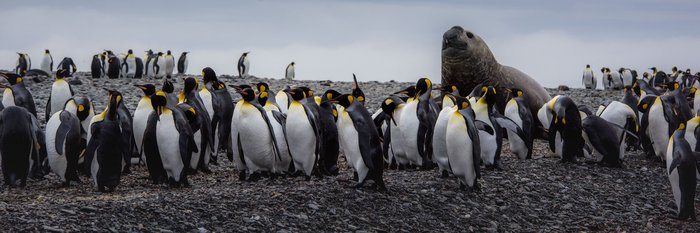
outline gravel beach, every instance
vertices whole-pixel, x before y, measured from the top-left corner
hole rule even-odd
[[[51,173],[42,180],[30,180],[25,189],[0,188],[0,232],[32,231],[51,232],[97,231],[128,232],[209,232],[244,231],[287,232],[310,231],[318,232],[357,231],[437,231],[466,232],[557,231],[700,232],[700,223],[679,221],[672,218],[673,197],[662,163],[644,158],[641,152],[628,152],[622,169],[607,168],[592,164],[569,165],[559,164],[557,158],[551,158],[545,141],[536,139],[534,155],[547,155],[541,159],[519,160],[508,151],[506,142],[503,148],[503,171],[483,171],[482,192],[467,193],[460,191],[455,178],[440,179],[437,170],[388,170],[383,174],[389,192],[382,193],[367,189],[354,189],[351,172],[341,158],[341,174],[335,177],[314,178],[307,182],[301,178],[265,179],[255,182],[241,182],[231,163],[223,156],[219,156],[220,165],[211,167],[214,173],[190,175],[191,188],[173,188],[151,185],[145,166],[135,166],[131,175],[124,177],[115,192],[103,194],[96,192],[87,178],[83,177],[83,184],[60,188],[58,178]],[[133,112],[142,93],[134,84],[156,83],[159,88],[163,80],[89,79],[87,73],[78,73],[77,78],[82,84],[72,86],[75,93],[90,96],[98,112],[104,108],[107,94],[102,87],[120,90],[128,107]],[[305,85],[320,93],[330,88],[349,94],[352,82],[308,81],[292,81],[255,78],[241,79],[223,76],[221,80],[229,84],[251,84],[266,80],[275,91],[287,85]],[[570,96],[579,104],[587,104],[593,111],[599,104],[622,97],[622,91],[572,89],[568,91],[549,89],[550,93]],[[367,96],[370,112],[376,110],[384,97],[411,84],[396,82],[361,82],[361,87]],[[52,81],[48,80],[37,83],[30,78],[24,82],[35,97],[40,122],[45,122],[44,111]],[[180,78],[175,87],[183,85]],[[700,202],[696,196],[696,210]],[[240,95],[232,93],[235,100]]]

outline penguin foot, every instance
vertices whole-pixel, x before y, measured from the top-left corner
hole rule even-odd
[[[127,168],[126,166],[122,172],[122,175],[127,175],[132,173],[130,168],[128,165]]]
[[[359,180],[359,178],[357,172],[353,172],[353,181],[354,181],[358,182]]]
[[[399,166],[395,163],[391,163],[389,166],[389,169],[394,170],[396,170],[398,167]]]
[[[205,168],[202,168],[199,170],[206,174],[210,174],[213,172],[207,167],[203,167]]]
[[[248,179],[248,181],[253,182],[258,182],[256,181],[260,180],[261,176],[259,172],[256,172],[252,173]]]
[[[246,170],[241,170],[239,173],[239,181],[245,181],[246,179]]]
[[[445,170],[444,169],[441,173],[440,177],[439,178],[445,179],[449,177],[449,172]]]
[[[309,175],[305,175],[305,181],[311,181],[311,176]]]
[[[406,166],[402,164],[401,164],[397,166],[397,169],[400,171],[402,171],[406,169]]]

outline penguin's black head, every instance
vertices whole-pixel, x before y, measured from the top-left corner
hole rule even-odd
[[[139,88],[144,92],[145,96],[150,96],[156,93],[156,89],[155,85],[151,84],[145,84],[143,85],[133,85]]]
[[[357,100],[358,101],[364,105],[366,99],[365,95],[361,89],[360,88],[356,78],[356,76],[353,72],[353,87],[352,94]]]
[[[244,57],[245,57],[251,52],[245,52],[241,55]]]
[[[488,105],[489,106],[493,106],[495,103],[497,95],[496,90],[493,86],[482,86],[481,89],[481,97],[480,95],[479,101],[481,101],[483,99]]]
[[[655,72],[657,69],[656,67],[652,67],[650,68],[649,69]]]
[[[322,101],[328,101],[334,99],[342,94],[337,91],[332,89],[330,89],[326,91],[322,97]]]
[[[468,98],[457,96],[450,95],[450,97],[458,108],[460,110],[470,107],[471,103]]]
[[[236,88],[236,91],[240,94],[244,100],[249,102],[254,101],[255,97],[255,93],[253,89],[251,88],[245,88],[243,89],[239,87],[240,88]]]
[[[76,96],[72,98],[74,99],[73,100],[77,106],[77,114],[76,114],[80,121],[81,121],[85,120],[88,116],[89,115],[92,104],[90,103],[90,99],[84,96]]]
[[[182,55],[186,55],[190,52],[182,52]]]
[[[446,94],[450,93],[454,93],[454,92],[458,91],[457,86],[453,85],[443,85],[440,90],[441,90],[442,93]]]
[[[313,98],[313,92],[310,88],[302,86],[303,87],[298,87],[303,91],[304,97],[305,98]]]
[[[128,54],[133,54],[133,50],[131,49],[129,49],[128,52]]]
[[[405,95],[412,98],[413,97],[415,97],[416,93],[416,86],[410,86],[405,89],[394,93],[395,94],[400,94]]]
[[[158,56],[162,56],[164,54],[162,52],[158,52],[157,54]]]
[[[403,101],[398,97],[394,96],[390,96],[383,101],[381,105],[381,108],[384,113],[388,115],[395,125],[397,125],[393,115],[394,115],[394,111]]]
[[[295,89],[285,90],[286,94],[287,92],[294,100],[298,101],[302,100],[305,98],[305,94],[304,90],[303,90],[299,88],[293,88]]]
[[[295,64],[295,62],[293,60],[290,64],[290,65],[294,66]]]
[[[602,73],[605,73],[606,72],[606,68],[604,67],[602,67],[601,70]]]
[[[418,95],[422,95],[432,90],[432,85],[431,81],[427,78],[420,78],[416,84],[417,94]]]
[[[203,81],[206,83],[214,81],[218,81],[218,79],[215,72],[212,68],[208,67],[205,67],[202,71],[202,72]]]
[[[45,53],[48,54],[50,53],[49,49],[45,49]]]
[[[193,91],[196,91],[198,87],[198,83],[196,79],[192,77],[188,77],[184,79],[184,91],[185,93],[189,93]]]
[[[624,72],[625,68],[619,68],[618,71],[620,73]]]
[[[587,63],[586,68],[590,68],[590,64],[588,64]]]
[[[176,107],[184,112],[185,115],[187,119],[190,124],[196,124],[196,123],[198,120],[198,113],[195,108],[194,108],[188,104],[182,103],[181,103],[176,106]]]
[[[521,89],[515,88],[511,88],[510,90],[511,96],[515,98],[515,97],[519,97],[523,95],[524,93]]]
[[[260,83],[255,84],[256,88],[257,88],[258,92],[262,93],[263,92],[267,92],[271,89],[269,89],[269,85],[267,83],[263,82],[258,82]]]
[[[14,85],[23,83],[23,79],[22,76],[19,75],[14,73],[2,73],[2,76],[12,85]]]
[[[679,69],[675,66],[672,67],[672,72],[677,72],[678,70]]]
[[[58,69],[60,70],[57,70],[55,75],[56,77],[56,79],[62,79],[68,75],[68,74],[67,70],[62,69]]]
[[[167,100],[166,93],[162,91],[157,91],[156,93],[151,96],[151,104],[153,108],[157,110],[158,116],[162,112],[161,107],[162,107],[166,106],[167,102]]]
[[[172,82],[169,79],[165,78],[162,86],[162,90],[166,93],[173,93],[174,91],[174,86]]]
[[[648,72],[644,72],[643,75],[644,78],[648,78],[649,77],[649,73]]]
[[[258,95],[258,101],[263,107],[266,104],[269,97],[269,95],[267,91],[260,91]]]
[[[171,51],[169,50],[167,50],[167,55],[171,55]]]
[[[344,94],[342,95],[341,95],[332,100],[331,101],[340,105],[347,109],[355,100],[355,97],[349,94]]]
[[[667,85],[667,87],[668,91],[672,91],[677,90],[680,86],[678,82],[674,81],[673,82],[669,82]]]

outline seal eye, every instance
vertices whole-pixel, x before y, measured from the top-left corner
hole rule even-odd
[[[474,37],[473,33],[469,32],[466,32],[467,37],[471,39]]]

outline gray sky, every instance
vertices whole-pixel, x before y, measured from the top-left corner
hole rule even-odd
[[[490,1],[476,2],[454,1],[246,1],[108,1],[4,1],[0,12],[0,27],[4,31],[0,45],[0,68],[9,69],[14,67],[19,51],[30,53],[34,67],[38,68],[45,48],[50,49],[56,65],[64,56],[72,56],[80,70],[88,70],[92,55],[106,49],[124,53],[131,47],[140,57],[147,48],[164,51],[169,49],[179,56],[181,51],[191,51],[189,73],[199,73],[203,67],[210,66],[219,74],[236,74],[236,62],[242,52],[250,51],[251,75],[281,78],[288,63],[295,60],[298,79],[313,79],[350,80],[353,72],[362,80],[388,80],[413,81],[424,75],[439,83],[441,38],[444,31],[455,25],[463,26],[481,36],[488,44],[500,63],[516,67],[549,87],[561,84],[580,86],[581,72],[586,63],[597,69],[603,65],[615,68],[622,66],[640,70],[653,66],[668,70],[674,65],[700,72],[700,33],[698,29],[700,4],[695,1],[631,1]]]

